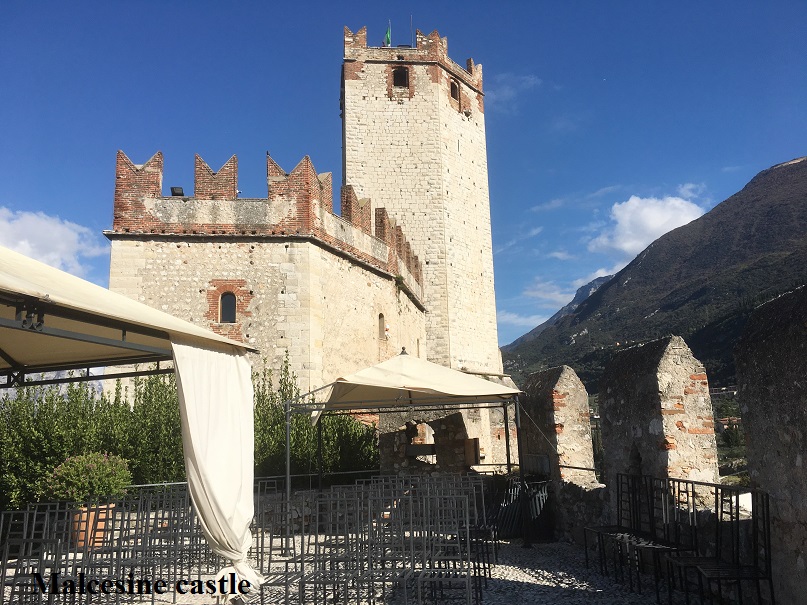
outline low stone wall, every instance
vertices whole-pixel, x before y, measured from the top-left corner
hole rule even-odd
[[[605,525],[610,522],[607,490],[605,486],[594,481],[584,484],[567,481],[553,481],[550,485],[550,497],[548,501],[549,511],[549,517],[553,523],[555,539],[584,545],[583,531],[585,527]]]

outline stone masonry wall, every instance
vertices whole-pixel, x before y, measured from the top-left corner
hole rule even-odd
[[[521,432],[522,444],[522,454],[529,460],[531,455],[544,455],[549,458],[549,477],[584,484],[597,483],[594,470],[580,470],[584,468],[593,469],[594,464],[588,396],[584,386],[572,368],[565,365],[530,374],[525,381],[523,389]],[[561,465],[581,468],[561,468]]]
[[[758,308],[751,317],[735,353],[738,376],[738,395],[748,446],[748,463],[752,483],[770,494],[772,564],[776,601],[782,603],[802,603],[807,582],[807,443],[807,287],[803,287]]]
[[[152,238],[146,239],[112,239],[110,289],[156,308],[256,347],[269,367],[279,367],[287,350],[303,392],[323,385],[342,373],[351,373],[391,356],[405,346],[413,354],[425,354],[425,322],[422,311],[397,287],[394,279],[380,275],[309,240],[282,239],[257,241],[248,239],[214,238],[186,240]],[[236,324],[218,324],[217,307],[220,293],[232,290],[239,302]],[[391,329],[386,335],[379,334],[378,315],[383,314]],[[262,361],[256,358],[253,365],[261,367]]]
[[[717,481],[717,462],[712,409],[704,366],[694,357],[682,337],[670,336],[616,352],[606,366],[600,386],[599,397],[605,468],[605,484],[614,485],[617,473],[634,473],[711,482]]]
[[[497,373],[502,371],[497,340],[481,68],[470,60],[464,69],[447,57],[447,41],[435,32],[427,36],[418,31],[416,48],[367,48],[365,28],[355,34],[346,28],[342,95],[345,183],[352,186],[358,199],[370,199],[373,204],[382,200],[389,217],[401,225],[421,258],[425,281],[430,285],[423,295],[427,309],[429,359],[446,366]],[[393,85],[394,70],[407,69],[408,85],[400,88]],[[457,99],[450,95],[454,83]]]

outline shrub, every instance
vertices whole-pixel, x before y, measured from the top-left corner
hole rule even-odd
[[[300,391],[296,376],[291,370],[287,353],[279,372],[277,390],[272,388],[272,372],[266,371],[252,375],[255,392],[255,476],[275,476],[285,474],[285,417],[284,402],[299,397]],[[379,464],[378,439],[375,427],[368,427],[349,415],[324,415],[320,420],[323,425],[323,472],[328,473],[377,469]],[[317,428],[311,425],[309,414],[292,414],[290,423],[291,459],[291,474],[315,473],[317,469]]]
[[[735,447],[744,445],[744,437],[740,428],[736,426],[729,426],[724,429],[722,436],[723,444],[728,447]]]
[[[118,456],[96,452],[67,458],[62,464],[55,468],[48,481],[49,495],[55,499],[72,502],[97,504],[125,494],[127,486],[131,484],[132,477],[126,460]]]

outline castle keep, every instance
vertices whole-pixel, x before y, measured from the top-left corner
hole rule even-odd
[[[402,227],[423,263],[424,301],[427,307],[427,340],[430,360],[458,369],[502,372],[497,339],[482,80],[482,68],[469,59],[464,69],[447,56],[447,40],[434,32],[427,37],[418,31],[416,48],[367,48],[365,29],[353,34],[346,28],[342,96],[345,182],[353,186],[357,195],[374,206],[383,206]]]
[[[418,32],[416,47],[368,48],[365,27],[355,33],[346,28],[342,75],[343,179],[340,190],[341,216],[334,213],[332,175],[317,172],[307,156],[288,173],[266,154],[267,198],[238,198],[237,158],[233,156],[216,173],[196,155],[194,195],[163,195],[163,155],[158,152],[143,165],[133,164],[122,151],[117,154],[113,228],[105,233],[112,243],[110,289],[258,348],[270,366],[278,367],[286,351],[304,392],[395,355],[405,346],[409,353],[449,367],[485,374],[501,374],[496,325],[481,69],[470,60],[464,69],[447,57],[447,39]],[[484,449],[493,447],[488,417],[476,430]]]

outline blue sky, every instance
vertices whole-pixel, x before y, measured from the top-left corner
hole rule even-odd
[[[462,65],[469,56],[484,67],[489,174],[500,343],[506,344],[538,324],[571,299],[575,289],[595,276],[618,270],[659,235],[695,218],[735,192],[763,168],[807,154],[807,2],[697,2],[354,2],[347,6],[334,2],[29,2],[5,0],[0,31],[0,243],[105,285],[108,273],[108,244],[100,232],[111,227],[115,153],[120,148],[137,164],[161,149],[165,155],[165,189],[176,184],[192,190],[194,153],[199,153],[215,171],[234,153],[239,157],[239,186],[244,197],[266,196],[264,155],[267,150],[288,171],[306,154],[320,172],[331,171],[341,181],[341,123],[339,117],[339,80],[345,24],[354,31],[366,24],[370,43],[379,45],[390,19],[394,45],[410,42],[410,16],[415,28],[449,37],[449,55]]]

